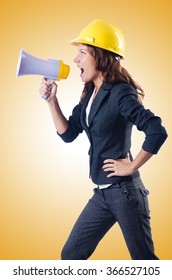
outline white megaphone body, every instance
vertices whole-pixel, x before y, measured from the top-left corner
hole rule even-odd
[[[63,61],[59,60],[50,59],[44,60],[33,56],[28,53],[22,49],[21,48],[18,60],[16,75],[17,77],[25,75],[43,75],[46,79],[51,80],[55,80],[66,79],[68,75],[70,70],[69,66],[63,63]]]

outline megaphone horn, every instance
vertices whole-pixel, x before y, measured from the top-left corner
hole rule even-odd
[[[62,60],[58,60],[50,59],[44,60],[33,56],[26,52],[25,50],[21,49],[19,55],[16,74],[17,77],[25,75],[43,75],[46,79],[51,80],[55,80],[66,79],[68,76],[70,69],[68,65],[64,64]]]

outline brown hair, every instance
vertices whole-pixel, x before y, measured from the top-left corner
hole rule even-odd
[[[121,58],[117,55],[116,54],[100,48],[88,45],[87,45],[89,53],[93,56],[96,62],[96,70],[102,72],[103,78],[104,78],[104,82],[116,83],[121,82],[125,82],[131,85],[137,90],[138,94],[138,99],[141,103],[141,98],[145,97],[144,96],[144,92],[142,88],[136,83],[126,69],[121,66],[120,61]],[[87,82],[84,87],[81,98],[82,101],[93,86],[93,82]]]

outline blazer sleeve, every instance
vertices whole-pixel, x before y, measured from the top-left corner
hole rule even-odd
[[[83,132],[83,129],[81,125],[80,118],[81,112],[81,108],[82,104],[80,103],[76,106],[75,106],[72,112],[72,114],[69,118],[68,123],[68,129],[62,134],[57,133],[61,138],[64,142],[68,143],[74,141],[77,137],[79,134]]]
[[[167,133],[165,129],[162,125],[162,122],[160,117],[154,115],[149,109],[145,109],[143,105],[139,102],[137,98],[137,94],[136,90],[132,87],[126,84],[124,88],[119,91],[118,98],[118,102],[119,110],[122,116],[130,122],[137,126],[137,129],[144,132],[145,134],[145,139],[142,146],[143,150],[144,150],[153,154],[157,154],[160,148],[166,139],[167,137]]]

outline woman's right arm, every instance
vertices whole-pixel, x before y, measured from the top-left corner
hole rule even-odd
[[[51,113],[56,130],[59,135],[63,134],[67,131],[68,127],[68,122],[64,115],[63,114],[60,107],[56,96],[57,90],[57,84],[53,81],[49,81],[51,80],[45,81],[47,80],[43,79],[41,85],[41,87],[39,91],[41,95],[47,102]]]

